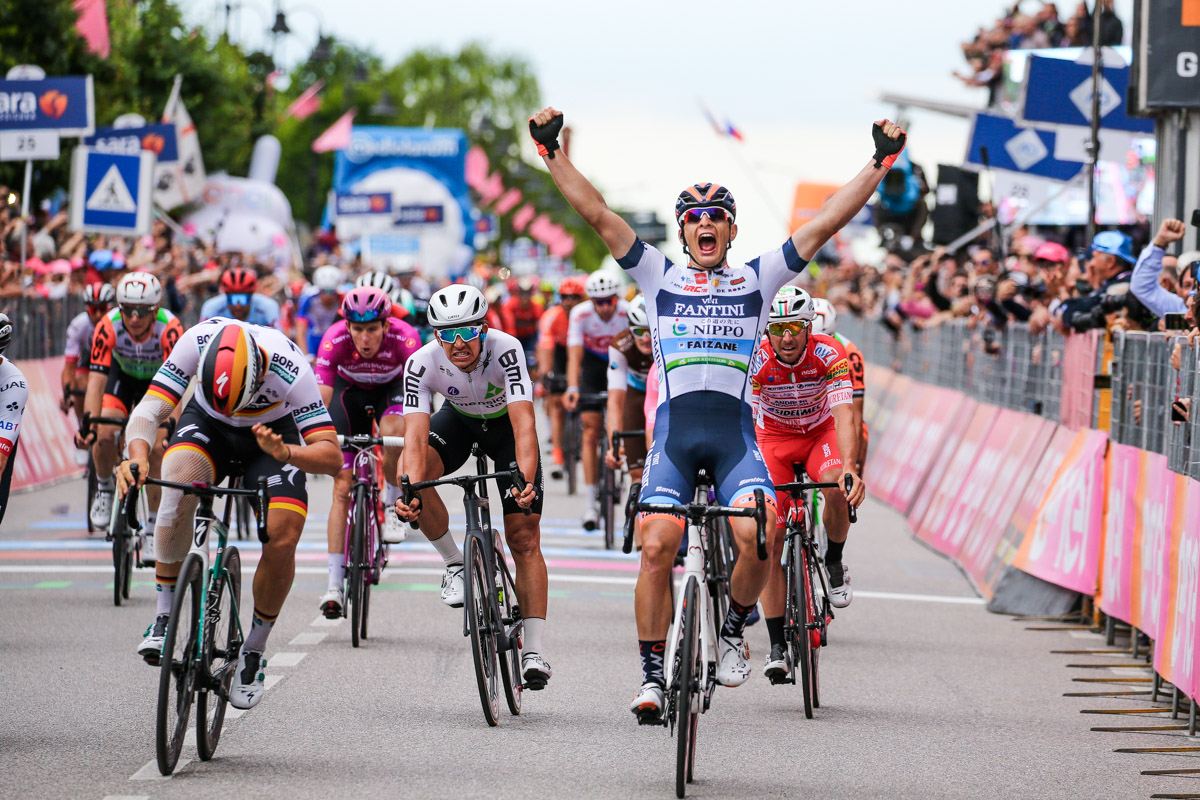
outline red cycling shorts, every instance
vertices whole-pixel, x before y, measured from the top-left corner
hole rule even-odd
[[[763,455],[773,483],[779,485],[795,481],[793,463],[803,464],[809,482],[818,482],[825,471],[836,468],[840,477],[842,465],[837,443],[835,424],[831,421],[805,434],[792,431],[773,431],[757,427],[756,438]],[[780,525],[783,521],[786,504],[786,495],[780,495]]]

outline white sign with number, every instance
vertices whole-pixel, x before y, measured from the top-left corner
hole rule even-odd
[[[0,161],[56,160],[60,154],[60,141],[58,132],[53,130],[35,130],[31,131],[0,131]]]

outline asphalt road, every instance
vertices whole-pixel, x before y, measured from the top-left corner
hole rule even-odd
[[[525,713],[489,729],[483,720],[460,614],[441,605],[438,594],[440,559],[423,539],[399,546],[372,603],[372,636],[359,650],[351,649],[348,624],[330,624],[319,616],[316,601],[325,584],[324,524],[331,482],[311,483],[309,522],[298,555],[298,577],[268,646],[268,690],[260,706],[228,720],[215,759],[202,764],[189,743],[174,777],[161,779],[153,762],[156,672],[133,652],[153,614],[153,575],[139,572],[128,606],[111,605],[111,556],[100,535],[85,534],[82,480],[16,497],[0,534],[0,797],[143,798],[251,797],[260,798],[403,797],[671,797],[675,743],[662,728],[637,727],[627,703],[641,681],[631,600],[637,561],[604,551],[597,535],[584,533],[575,518],[581,504],[551,483],[542,535],[552,580],[545,651],[556,673],[546,691],[525,693]],[[1197,785],[1184,778],[1143,777],[1139,770],[1189,766],[1177,756],[1117,754],[1113,747],[1182,743],[1149,734],[1088,732],[1091,725],[1161,724],[1162,716],[1081,717],[1080,709],[1147,707],[1145,697],[1066,698],[1064,692],[1131,688],[1072,682],[1073,677],[1145,676],[1145,670],[1102,666],[1130,661],[1119,656],[1052,654],[1051,650],[1103,649],[1101,637],[1082,631],[1028,632],[1027,624],[988,614],[955,567],[912,540],[898,515],[869,500],[846,550],[857,598],[834,622],[822,661],[822,707],[806,721],[798,686],[770,686],[758,671],[743,688],[718,688],[711,711],[700,720],[694,797],[965,798],[1138,798]],[[756,669],[768,648],[762,624],[748,632]],[[257,552],[250,544],[243,549],[247,600]],[[1073,663],[1097,664],[1101,669],[1066,668]]]

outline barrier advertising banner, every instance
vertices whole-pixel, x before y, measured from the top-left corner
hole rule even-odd
[[[1107,458],[1107,499],[1105,511],[1104,534],[1099,605],[1103,612],[1127,623],[1132,623],[1132,614],[1134,533],[1138,508],[1139,464],[1139,450],[1132,446],[1110,443]]]
[[[1029,530],[1012,564],[1018,568],[1051,583],[1088,595],[1095,593],[1099,564],[1103,503],[1104,457],[1108,434],[1093,430],[1080,430],[1039,506]]]
[[[1099,345],[1100,331],[1095,330],[1080,334],[1076,334],[1066,337],[1063,349],[1063,357],[1060,415],[1060,423],[1072,429],[1078,429],[1090,426],[1092,422],[1097,349]]]
[[[1154,648],[1154,668],[1164,678],[1194,700],[1200,696],[1200,672],[1197,661],[1200,638],[1200,616],[1197,612],[1197,602],[1200,597],[1200,482],[1177,475],[1169,557],[1170,572],[1167,587],[1163,631]]]
[[[919,537],[943,552],[948,552],[948,546],[941,538],[941,533],[946,523],[951,507],[966,485],[969,474],[998,415],[998,409],[993,405],[977,404],[967,426],[952,453],[949,462],[933,494],[929,507],[916,531]]]
[[[1166,455],[1139,450],[1139,467],[1135,499],[1136,511],[1131,564],[1132,605],[1130,623],[1155,640],[1161,636],[1161,622],[1166,612],[1167,582],[1169,575],[1169,553],[1175,486],[1174,474],[1168,468]]]
[[[876,436],[868,451],[868,468],[872,474],[872,491],[880,497],[887,497],[880,493],[886,483],[894,478],[894,470],[898,443],[903,438],[907,421],[929,388],[898,376],[895,382],[902,391],[892,392],[885,396],[874,421],[868,421],[869,428],[876,431]]]
[[[902,446],[899,452],[903,454],[891,503],[895,508],[903,513],[908,511],[925,482],[934,461],[943,450],[948,433],[966,400],[965,395],[956,391],[940,388],[932,388],[927,403],[920,409],[922,416],[916,437],[910,446]]]
[[[931,387],[919,384],[912,387],[896,404],[892,411],[889,422],[879,437],[878,454],[872,465],[872,491],[881,499],[894,507],[903,508],[896,502],[897,486],[906,468],[906,460],[918,443],[926,434],[922,412],[928,405],[936,390]]]
[[[980,404],[969,398],[965,398],[952,425],[946,435],[942,446],[932,464],[926,479],[908,513],[907,519],[911,528],[916,531],[929,510],[937,490],[947,472],[960,443]]]
[[[82,468],[74,463],[75,450],[72,439],[76,427],[70,419],[60,411],[59,405],[62,395],[61,382],[62,358],[23,360],[16,363],[27,379],[29,395],[23,417],[12,481],[12,489],[17,490],[55,481],[65,477],[82,473]]]

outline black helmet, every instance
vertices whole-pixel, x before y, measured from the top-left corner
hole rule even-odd
[[[678,226],[682,228],[684,215],[689,209],[704,207],[720,207],[727,211],[732,221],[736,220],[736,204],[731,192],[724,186],[713,183],[699,183],[685,188],[678,196],[675,206],[675,215]]]

